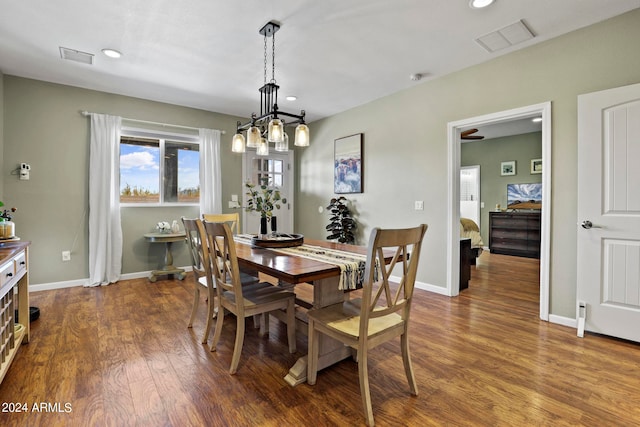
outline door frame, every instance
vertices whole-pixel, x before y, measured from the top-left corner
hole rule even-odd
[[[550,233],[551,189],[552,143],[551,132],[551,101],[542,103],[488,114],[447,123],[448,155],[448,215],[447,240],[448,244],[447,253],[447,295],[456,297],[459,293],[459,264],[460,254],[459,250],[460,216],[459,210],[460,188],[461,132],[463,128],[475,127],[537,116],[542,118],[542,159],[544,167],[542,177],[543,188],[542,193],[541,232],[540,265],[540,319],[549,321]]]

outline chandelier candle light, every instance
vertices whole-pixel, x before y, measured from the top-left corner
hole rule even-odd
[[[294,145],[304,147],[308,146],[310,140],[308,127],[305,123],[305,111],[301,110],[299,115],[278,110],[278,86],[275,79],[275,33],[280,29],[280,25],[274,21],[270,21],[258,31],[264,38],[264,85],[259,89],[261,98],[260,115],[252,114],[249,122],[245,123],[237,122],[237,131],[232,140],[232,152],[245,153],[245,147],[256,148],[257,155],[269,155],[269,143],[274,143],[276,151],[289,151],[288,136],[285,130],[286,126],[296,125]],[[272,38],[272,76],[271,81],[267,83],[267,44],[268,38]],[[243,134],[246,130],[246,139]]]

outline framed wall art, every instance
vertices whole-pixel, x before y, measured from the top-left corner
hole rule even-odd
[[[533,174],[541,174],[542,172],[542,159],[532,159],[531,162],[531,166],[530,173]]]
[[[501,176],[517,175],[516,174],[516,161],[504,161],[506,162],[501,162]]]
[[[338,194],[359,193],[363,193],[362,176],[362,153],[363,133],[357,134],[340,138],[334,141],[334,192]]]

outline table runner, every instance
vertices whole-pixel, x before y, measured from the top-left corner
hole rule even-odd
[[[366,263],[366,255],[357,254],[340,250],[311,245],[303,244],[304,245],[287,248],[269,248],[269,250],[302,257],[338,266],[341,271],[338,289],[342,290],[352,290],[361,287],[364,280],[364,274]],[[233,238],[239,242],[251,245],[251,235],[237,235]],[[376,270],[374,274],[377,278],[378,268],[378,264],[376,261]]]

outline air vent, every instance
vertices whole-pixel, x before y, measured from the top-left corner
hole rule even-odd
[[[520,20],[499,30],[489,33],[474,40],[478,43],[478,44],[489,52],[494,52],[523,42],[531,39],[535,36],[527,27],[524,22]]]
[[[90,65],[92,65],[94,55],[89,53],[83,52],[76,50],[63,47],[59,47],[62,59],[70,60]]]

